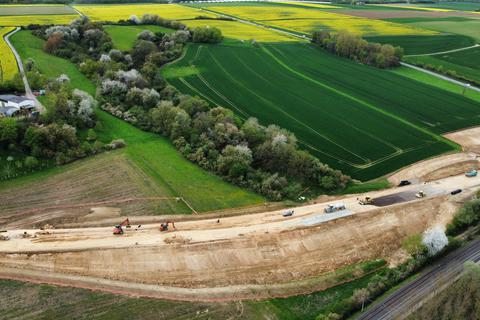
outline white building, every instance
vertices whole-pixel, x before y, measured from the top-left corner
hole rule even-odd
[[[31,112],[35,110],[35,104],[34,100],[29,99],[23,96],[11,95],[0,95],[0,116],[9,117],[20,115],[30,114]]]

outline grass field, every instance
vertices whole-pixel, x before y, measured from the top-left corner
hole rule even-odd
[[[61,15],[76,14],[75,10],[68,6],[62,5],[0,5],[0,16],[19,16],[26,15],[24,16],[37,15]]]
[[[421,36],[388,36],[368,37],[365,39],[371,42],[376,42],[395,45],[403,48],[406,54],[423,54],[441,52],[471,46],[475,44],[475,41],[470,37],[459,35],[451,35],[443,35]]]
[[[435,10],[442,9],[460,11],[472,11],[479,10],[480,8],[480,3],[478,2],[455,2],[445,1],[443,2],[431,3],[425,4],[421,4],[409,5],[412,7],[416,9],[431,9]]]
[[[18,73],[18,69],[15,57],[7,44],[4,39],[5,35],[16,29],[12,27],[8,27],[2,28],[0,27],[0,82],[5,81],[12,80],[14,76]]]
[[[151,133],[144,132],[104,112],[99,110],[98,115],[102,123],[102,128],[96,131],[99,137],[104,143],[120,137],[126,141],[127,146],[124,151],[132,161],[161,186],[175,196],[184,197],[197,211],[206,211],[229,208],[261,203],[265,199],[253,193],[231,185],[216,176],[205,171],[182,157],[170,143],[167,139]],[[12,42],[24,60],[30,57],[34,58],[40,71],[52,78],[64,73],[70,77],[72,87],[81,89],[95,95],[95,86],[79,72],[75,65],[66,60],[49,55],[42,51],[43,41],[35,37],[28,31],[22,31],[12,36]]]
[[[476,47],[471,49],[443,54],[424,56],[405,57],[404,60],[410,63],[419,63],[430,64],[434,66],[441,67],[445,70],[453,70],[460,76],[480,84],[480,47]]]
[[[480,19],[471,19],[465,18],[453,17],[451,18],[398,18],[388,19],[386,20],[401,23],[414,27],[427,29],[440,32],[463,35],[473,38],[478,43],[480,43]]]
[[[10,38],[12,43],[24,61],[28,58],[33,58],[40,71],[48,77],[57,77],[61,74],[67,74],[70,78],[70,82],[72,87],[81,89],[95,96],[95,87],[84,75],[80,73],[75,65],[64,59],[46,54],[43,50],[44,41],[39,38],[34,36],[29,31],[23,30],[18,32]]]
[[[105,25],[104,29],[110,36],[116,49],[123,50],[131,50],[135,41],[137,37],[142,31],[149,30],[153,32],[157,32],[170,33],[174,31],[173,29],[165,28],[160,26],[152,25],[123,26],[117,25]]]
[[[79,5],[73,6],[94,21],[117,21],[122,19],[126,20],[132,15],[136,15],[139,17],[144,14],[156,14],[165,19],[178,20],[194,19],[199,16],[208,16],[215,17],[215,15],[206,13],[198,9],[174,4],[146,4],[124,5],[118,4],[120,5]]]
[[[242,6],[224,5],[208,6],[208,10],[233,16],[263,24],[281,28],[287,30],[309,34],[316,30],[323,30],[332,31],[347,30],[353,33],[365,35],[408,35],[415,34],[422,35],[435,34],[436,32],[383,21],[363,18],[323,11],[320,9],[296,6],[276,5],[263,5]]]
[[[310,45],[299,44],[268,44],[259,49],[250,47],[239,47],[233,50],[227,46],[190,46],[184,58],[164,71],[167,80],[184,92],[200,95],[215,104],[231,108],[241,117],[257,116],[263,124],[277,124],[294,132],[303,146],[327,163],[361,180],[372,179],[411,163],[456,148],[439,138],[439,134],[469,126],[480,124],[480,105],[466,98],[414,82],[389,72],[368,67],[330,55]]]

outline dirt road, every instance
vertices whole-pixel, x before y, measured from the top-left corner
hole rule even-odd
[[[480,179],[455,176],[429,183],[391,189],[369,195],[378,199],[389,197],[395,200],[382,207],[358,205],[356,196],[341,199],[347,210],[326,214],[322,211],[328,203],[319,203],[295,208],[293,217],[282,217],[282,210],[248,215],[178,222],[176,231],[160,232],[157,224],[133,226],[122,236],[113,236],[111,227],[74,229],[41,230],[10,230],[4,234],[12,240],[0,242],[0,263],[2,270],[0,277],[25,279],[105,289],[116,292],[173,299],[198,300],[226,300],[277,296],[290,286],[290,294],[308,291],[311,279],[344,266],[380,257],[388,258],[399,249],[402,239],[437,224],[443,225],[450,219],[462,200],[480,186]],[[418,201],[414,195],[420,189],[429,196]],[[460,195],[452,196],[448,193],[457,187],[464,190]],[[292,284],[299,281],[303,284],[291,288]],[[33,237],[23,238],[24,231]],[[131,223],[136,224],[132,216]]]

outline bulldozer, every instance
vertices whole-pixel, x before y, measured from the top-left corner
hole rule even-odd
[[[114,227],[113,232],[114,235],[120,235],[124,234],[124,232],[123,227],[130,228],[130,226],[131,226],[128,218],[127,218],[119,224]]]
[[[174,221],[166,221],[166,222],[161,224],[159,230],[162,231],[167,231],[169,230],[169,226],[171,223],[173,230],[177,230],[176,229]]]
[[[359,199],[358,201],[360,205],[372,205],[374,204],[374,200],[371,198],[367,196],[368,197],[362,198],[364,199]]]

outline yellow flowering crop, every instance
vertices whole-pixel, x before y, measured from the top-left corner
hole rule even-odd
[[[124,20],[128,19],[132,15],[136,15],[140,17],[144,14],[155,14],[163,18],[173,20],[180,20],[193,19],[199,16],[204,16],[215,17],[215,15],[207,13],[199,9],[173,4],[146,4],[124,5],[107,5],[78,5],[74,7],[94,21],[117,21],[122,19]]]
[[[48,24],[68,24],[74,19],[78,18],[78,15],[73,14],[71,15],[30,15],[8,16],[0,16],[0,26],[25,26],[31,24],[41,24],[39,25]]]
[[[268,6],[263,7],[259,6],[213,6],[208,9],[229,15],[293,31],[308,33],[317,30],[326,30],[335,32],[341,30],[347,30],[353,33],[364,35],[423,35],[436,34],[436,32],[417,28],[411,26],[378,20],[363,18],[317,10],[312,10],[295,7],[280,6],[276,7]]]
[[[241,40],[250,40],[254,39],[261,42],[275,42],[294,41],[298,41],[298,38],[289,36],[281,33],[264,28],[233,21],[217,20],[190,20],[182,22],[192,29],[198,26],[208,26],[220,28],[224,37]]]
[[[4,28],[0,28],[0,81],[12,80],[17,73],[18,72],[18,68],[15,57],[7,44],[4,39],[4,36],[15,29],[14,27],[8,27]]]

